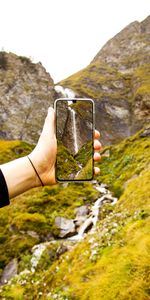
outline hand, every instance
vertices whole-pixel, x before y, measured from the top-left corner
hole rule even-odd
[[[94,135],[94,148],[95,152],[94,153],[94,161],[98,161],[102,158],[101,157],[98,151],[100,151],[102,147],[101,143],[99,141],[100,136],[100,132],[97,130],[95,130]],[[94,167],[94,173],[95,175],[99,174],[100,170],[98,167]]]
[[[56,183],[55,174],[55,166],[57,150],[57,144],[55,130],[55,114],[54,110],[51,106],[48,110],[48,112],[41,135],[37,144],[35,148],[29,156],[33,163],[44,185],[51,185]],[[95,149],[94,157],[94,161],[99,161],[100,159],[100,155],[97,151],[101,150],[101,145],[98,139],[99,139],[100,135],[99,131],[95,130],[94,137],[94,151]],[[93,172],[97,175],[100,171],[99,168],[95,167]],[[40,186],[40,181],[39,184]]]

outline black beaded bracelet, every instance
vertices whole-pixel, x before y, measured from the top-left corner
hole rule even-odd
[[[27,157],[29,160],[34,170],[40,181],[42,186],[44,186],[44,185],[37,171],[30,158],[29,157],[28,155]]]

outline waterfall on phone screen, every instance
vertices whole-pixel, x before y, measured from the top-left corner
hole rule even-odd
[[[70,107],[67,108],[70,110],[72,123],[72,132],[73,136],[74,148],[74,152],[77,153],[78,151],[78,146],[77,137],[77,133],[76,118],[76,114],[74,110]]]

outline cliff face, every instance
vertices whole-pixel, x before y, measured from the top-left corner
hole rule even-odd
[[[48,107],[53,104],[53,98],[54,94],[53,81],[49,74],[45,70],[41,63],[34,64],[28,58],[24,57],[20,57],[14,54],[10,53],[0,52],[0,104],[1,108],[0,113],[0,138],[5,139],[15,139],[24,140],[34,144],[37,140],[43,125],[44,119],[46,115]]]
[[[95,98],[96,110],[96,126],[102,133],[102,140],[104,144],[109,144],[117,142],[124,138],[129,136],[150,122],[150,15],[142,22],[134,22],[130,24],[104,45],[104,46],[89,65],[84,69],[62,81],[60,84],[65,87],[72,88],[78,96]]]

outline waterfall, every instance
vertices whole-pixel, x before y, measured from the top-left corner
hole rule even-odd
[[[61,86],[57,85],[55,87],[55,91],[58,93],[62,94],[62,97],[69,98],[75,98],[75,94],[74,91],[68,88],[65,88]]]
[[[77,153],[78,151],[77,135],[77,131],[76,120],[76,114],[74,110],[75,109],[73,109],[70,107],[68,107],[69,110],[71,114],[72,124],[73,142],[74,140],[74,152]]]
[[[77,131],[76,118],[76,114],[75,110],[70,107],[70,103],[71,104],[72,104],[72,101],[69,102],[71,103],[68,102],[68,110],[70,111],[72,123],[72,131],[74,146],[74,152],[77,153],[79,149],[77,139]],[[73,99],[75,98],[75,93],[71,89],[62,87],[62,86],[57,85],[56,84],[55,89],[57,93],[61,93],[63,97]]]

